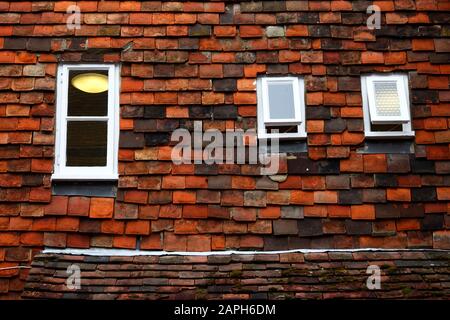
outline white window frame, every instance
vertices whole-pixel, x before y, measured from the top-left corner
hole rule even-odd
[[[118,180],[118,151],[119,129],[120,77],[120,66],[113,64],[64,64],[58,66],[57,77],[56,115],[55,163],[54,172],[52,176],[52,180]],[[67,126],[68,120],[73,121],[103,121],[107,122],[107,166],[79,167],[66,166]],[[86,70],[87,72],[104,71],[108,71],[108,111],[107,116],[68,116],[68,102],[69,72],[72,70]]]
[[[305,93],[304,80],[301,78],[287,76],[289,77],[262,77],[257,79],[257,107],[258,129],[258,139],[268,139],[272,138],[285,139],[306,138],[305,109]],[[270,83],[292,83],[294,102],[294,118],[290,119],[270,119],[269,92],[268,87]],[[297,132],[293,133],[268,133],[266,128],[273,126],[289,126],[287,125],[297,126]]]
[[[413,137],[415,133],[412,128],[412,121],[410,113],[410,104],[408,80],[408,76],[405,74],[375,74],[371,75],[365,75],[361,77],[362,100],[364,121],[365,135],[368,138],[377,138],[381,137],[392,138],[402,138]],[[387,80],[393,80],[397,82],[401,107],[401,115],[397,117],[377,117],[374,102],[375,99],[373,81],[385,81]],[[402,125],[402,131],[371,131],[371,124],[375,125],[380,124],[397,124]]]

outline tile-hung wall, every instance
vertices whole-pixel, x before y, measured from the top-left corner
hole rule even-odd
[[[450,98],[450,6],[448,1],[373,1],[381,10],[381,29],[367,29],[367,1],[202,1],[184,2],[162,1],[78,1],[81,14],[79,28],[68,28],[68,8],[73,2],[58,1],[0,2],[0,269],[28,264],[32,256],[44,247],[71,248],[120,248],[150,250],[203,251],[233,249],[273,250],[295,248],[449,248]],[[172,163],[170,136],[177,127],[193,130],[195,120],[202,121],[203,129],[258,129],[259,141],[279,129],[281,157],[280,172],[276,177],[261,176],[259,165],[224,165],[186,164],[177,166]],[[20,291],[28,269],[0,270],[0,293]]]

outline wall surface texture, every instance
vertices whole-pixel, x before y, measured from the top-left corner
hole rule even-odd
[[[397,0],[393,1],[203,1],[186,2],[164,1],[56,1],[0,2],[0,295],[20,295],[28,270],[13,267],[29,265],[32,257],[44,247],[88,248],[93,247],[178,251],[203,251],[233,249],[276,250],[299,248],[423,248],[450,249],[450,148],[450,90],[450,2],[445,0]],[[52,195],[51,175],[54,161],[56,69],[59,63],[121,63],[119,179],[117,197]],[[296,75],[306,80],[307,151],[293,149],[282,158],[280,173],[288,177],[279,183],[261,175],[258,165],[174,165],[171,160],[170,133],[179,126],[192,130],[194,120],[202,120],[204,129],[250,129],[256,127],[256,78],[260,75]],[[394,141],[385,141],[377,148],[364,136],[360,75],[375,72],[401,72],[409,75],[411,106],[415,138],[389,145]],[[369,30],[366,25],[368,5],[373,3],[381,8],[381,29]],[[67,29],[67,8],[75,3],[81,9],[81,29]]]

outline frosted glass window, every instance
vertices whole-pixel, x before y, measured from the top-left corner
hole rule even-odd
[[[269,99],[269,110],[271,119],[294,119],[295,117],[293,86],[292,83],[269,83],[268,87]]]
[[[409,107],[407,78],[401,75],[373,75],[365,77],[367,90],[367,98],[370,114],[370,119],[373,124],[400,123],[404,123],[410,121],[410,114]]]
[[[378,116],[401,116],[400,104],[400,100],[398,92],[397,83],[394,81],[379,82],[377,80],[374,84],[376,111]]]
[[[408,76],[404,74],[375,74],[361,77],[362,100],[363,104],[365,133],[366,137],[409,137],[414,136],[411,119],[410,112]]]

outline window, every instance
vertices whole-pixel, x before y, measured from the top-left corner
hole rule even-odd
[[[119,112],[119,67],[114,65],[61,65],[58,69],[56,123],[55,171],[51,179],[74,180],[114,180],[118,178],[118,170],[117,166],[118,152]]]
[[[263,139],[272,138],[297,138],[306,137],[305,122],[305,110],[304,87],[303,80],[295,77],[266,77],[258,79],[257,84],[258,106],[258,137]]]
[[[407,75],[368,75],[361,78],[362,88],[365,134],[368,137],[407,137],[414,136],[412,129],[410,111],[408,81]]]

